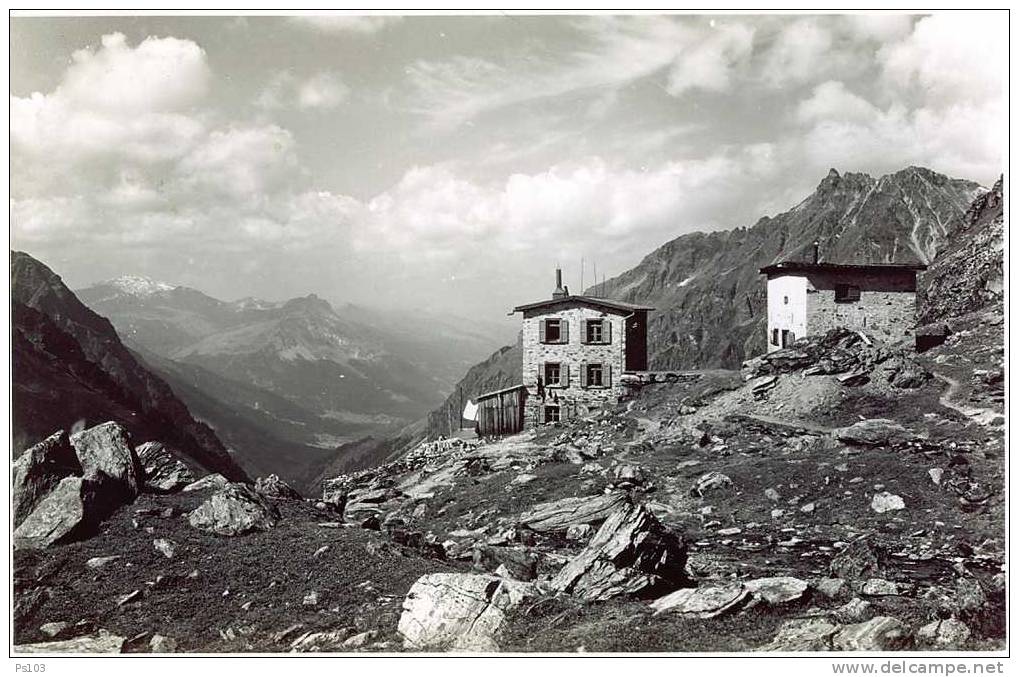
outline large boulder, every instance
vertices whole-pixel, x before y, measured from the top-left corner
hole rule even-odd
[[[273,528],[280,519],[280,512],[270,501],[247,485],[238,483],[232,483],[219,490],[188,515],[188,520],[191,526],[198,529],[225,536],[235,536],[258,530],[267,530]]]
[[[624,505],[611,514],[581,553],[569,561],[550,583],[554,589],[575,594],[589,600],[603,600],[622,595],[643,595],[674,590],[690,583],[685,573],[686,548],[681,538],[663,526],[645,506]]]
[[[414,583],[404,601],[398,628],[407,648],[423,650],[499,651],[497,641],[508,612],[528,599],[539,596],[538,590],[533,584],[504,579],[493,576],[452,573],[436,573],[423,576]]]
[[[708,586],[693,588],[682,588],[654,601],[650,605],[656,614],[665,612],[697,618],[712,618],[739,609],[749,597],[749,591],[741,582],[732,582],[716,586]]]
[[[760,651],[831,651],[832,636],[839,630],[839,626],[823,618],[798,618],[787,621],[782,624],[772,642],[759,648]]]
[[[112,634],[105,630],[100,630],[92,635],[82,636],[71,639],[28,644],[14,645],[13,650],[14,654],[73,654],[106,653],[121,653],[126,639],[122,636]]]
[[[490,572],[505,571],[511,578],[522,581],[531,581],[537,577],[537,558],[533,553],[521,548],[500,547],[484,545],[477,545],[473,552],[473,562],[476,569]]]
[[[44,497],[65,477],[82,474],[81,467],[65,431],[59,431],[23,452],[12,464],[12,507],[15,526],[19,526]]]
[[[899,446],[907,443],[913,439],[914,435],[903,426],[890,419],[866,419],[845,427],[834,430],[833,435],[836,439],[844,443],[857,446],[881,447],[886,446]]]
[[[143,470],[143,482],[146,489],[156,492],[165,493],[179,491],[196,480],[190,468],[162,443],[157,441],[150,441],[136,447],[136,453]]]
[[[105,498],[105,486],[95,480],[79,477],[65,477],[45,496],[15,530],[13,535],[14,547],[21,549],[40,549],[54,544],[77,540],[89,534],[103,517],[107,515],[111,505]]]
[[[910,641],[910,635],[909,628],[896,618],[885,616],[878,616],[865,622],[843,626],[833,637],[833,647],[840,651],[894,651],[904,648]]]
[[[129,501],[138,494],[141,483],[142,471],[132,447],[128,431],[118,423],[111,421],[82,431],[71,436],[70,442],[74,449],[86,478],[102,481],[110,486],[109,491],[118,491]]]
[[[229,480],[221,474],[214,473],[205,476],[189,484],[183,488],[183,492],[193,492],[211,490],[218,490],[224,488],[230,484]]]
[[[267,497],[284,500],[299,500],[302,498],[300,494],[275,474],[271,474],[264,478],[260,477],[256,479],[255,488],[258,492]]]
[[[520,524],[538,533],[565,533],[570,526],[577,524],[595,524],[603,522],[618,509],[630,501],[624,492],[606,494],[566,498],[537,505],[520,517]]]
[[[804,598],[809,586],[806,580],[788,576],[778,576],[749,580],[744,582],[745,586],[756,599],[771,605],[781,605],[796,602]]]

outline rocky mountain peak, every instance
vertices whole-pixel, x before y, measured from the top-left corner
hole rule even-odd
[[[101,283],[115,288],[124,293],[137,296],[144,296],[173,290],[176,286],[144,276],[128,275],[123,275]]]

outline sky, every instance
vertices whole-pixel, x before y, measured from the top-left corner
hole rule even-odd
[[[496,320],[521,303],[549,297],[557,263],[575,294],[594,277],[621,274],[661,244],[688,232],[742,227],[793,207],[832,169],[882,175],[914,164],[990,186],[1005,167],[1007,14],[983,14],[772,16],[582,16],[16,17],[11,22],[11,241],[53,268],[73,289],[128,273],[194,287],[225,300],[253,296],[277,301],[311,292],[333,301],[422,308]]]

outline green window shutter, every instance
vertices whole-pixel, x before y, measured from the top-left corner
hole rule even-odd
[[[603,385],[609,388],[612,384],[612,365],[607,363],[602,365],[603,371]]]
[[[539,343],[546,343],[546,326],[547,320],[541,319],[539,322]]]
[[[602,338],[603,342],[607,344],[611,344],[612,340],[611,336],[612,332],[612,321],[609,319],[603,319],[602,322]]]
[[[583,361],[580,365],[580,387],[585,389],[588,387],[587,372],[587,363]]]
[[[560,368],[560,384],[564,387],[568,387],[570,382],[569,363],[561,363]]]

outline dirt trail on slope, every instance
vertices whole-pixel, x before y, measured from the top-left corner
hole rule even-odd
[[[1004,419],[1002,414],[991,409],[969,406],[955,402],[955,398],[961,387],[960,382],[949,376],[935,372],[933,374],[935,378],[947,384],[947,388],[939,399],[940,405],[956,411],[983,426],[988,426],[1000,418],[1003,423]]]

